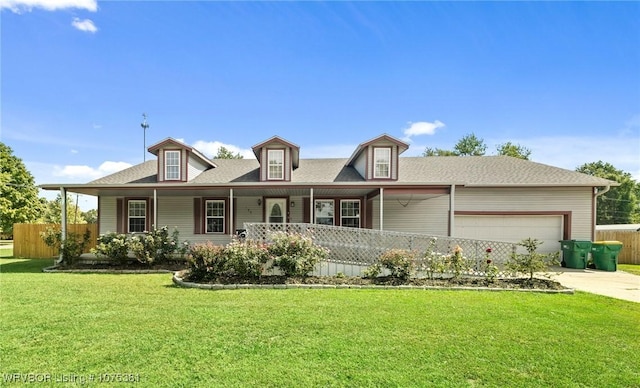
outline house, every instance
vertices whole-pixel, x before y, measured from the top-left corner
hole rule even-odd
[[[255,159],[209,159],[197,150],[171,137],[149,147],[148,151],[157,158],[85,184],[54,184],[41,186],[48,190],[61,190],[64,198],[66,192],[98,196],[99,233],[113,232],[131,233],[149,230],[153,225],[178,227],[181,238],[193,242],[209,241],[225,245],[243,224],[253,222],[280,223],[311,223],[515,242],[529,237],[542,239],[544,252],[559,250],[558,239],[594,239],[596,197],[618,183],[577,172],[506,156],[424,157],[401,157],[410,145],[385,133],[359,145],[349,158],[304,159],[299,146],[277,135],[254,146]]]

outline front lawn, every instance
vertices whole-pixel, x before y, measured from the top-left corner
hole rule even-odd
[[[1,376],[4,387],[10,374],[48,373],[55,379],[72,376],[114,379],[136,376],[142,386],[516,386],[593,386],[628,387],[640,385],[640,344],[638,340],[639,304],[583,293],[572,295],[511,292],[315,289],[280,290],[268,289],[209,291],[174,287],[169,274],[132,275],[41,273],[40,269],[52,261],[0,259]]]
[[[620,270],[636,275],[640,275],[640,265],[636,264],[618,264],[617,269]]]

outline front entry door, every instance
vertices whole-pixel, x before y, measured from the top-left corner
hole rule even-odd
[[[287,223],[287,198],[267,198],[265,201],[265,218],[267,223]]]

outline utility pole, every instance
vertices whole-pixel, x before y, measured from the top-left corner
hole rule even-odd
[[[147,122],[147,115],[148,114],[144,113],[142,114],[143,118],[143,123],[142,121],[141,126],[143,129],[143,161],[146,162],[146,131],[149,127],[149,125]]]

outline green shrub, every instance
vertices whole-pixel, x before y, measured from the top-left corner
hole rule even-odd
[[[76,258],[80,257],[81,254],[84,253],[91,237],[91,233],[88,229],[81,235],[78,233],[72,232],[68,232],[64,241],[62,241],[62,233],[60,227],[48,227],[45,231],[40,233],[40,235],[46,245],[56,250],[58,254],[62,254],[62,261],[67,264],[72,264]]]
[[[190,272],[190,278],[195,281],[199,281],[207,279],[211,279],[223,275],[227,273],[227,260],[223,246],[215,245],[209,241],[203,244],[197,244],[191,247],[187,259],[187,265]]]
[[[435,273],[443,273],[445,270],[445,264],[443,259],[443,255],[437,252],[436,247],[437,240],[434,236],[430,241],[429,245],[418,265],[418,270],[425,273],[429,279],[433,279]]]
[[[129,248],[135,256],[140,263],[156,264],[164,263],[170,259],[174,253],[179,253],[181,246],[179,243],[179,232],[176,227],[170,237],[167,225],[159,229],[154,228],[150,231],[143,234],[136,234],[131,237],[129,243]]]
[[[392,249],[382,254],[379,259],[379,262],[382,267],[389,270],[391,276],[401,280],[407,280],[412,276],[415,270],[416,258],[416,253],[410,250],[398,249]]]
[[[285,276],[306,276],[314,269],[315,265],[328,256],[328,250],[315,244],[311,237],[297,233],[276,232],[271,235],[273,243],[269,245],[268,250],[269,254],[273,260],[273,265],[279,268]]]
[[[128,259],[129,243],[126,234],[121,234],[114,232],[110,232],[105,234],[100,235],[97,240],[97,244],[95,248],[90,251],[97,255],[95,256],[110,258],[120,263],[126,263]]]
[[[376,263],[367,267],[363,272],[365,278],[371,278],[371,279],[375,278],[379,276],[382,270],[380,263]]]
[[[227,261],[227,266],[230,272],[234,275],[245,278],[254,278],[258,277],[262,274],[263,266],[267,261],[269,257],[269,253],[267,247],[263,244],[259,242],[251,240],[241,240],[234,238],[235,239],[224,248],[224,255]]]
[[[518,245],[522,246],[527,250],[527,254],[512,254],[510,258],[507,260],[506,267],[515,274],[523,274],[528,275],[529,281],[533,280],[534,274],[539,273],[548,276],[548,270],[550,266],[559,264],[558,263],[559,252],[548,254],[541,254],[537,252],[537,249],[543,242],[537,239],[528,238],[518,243]]]

